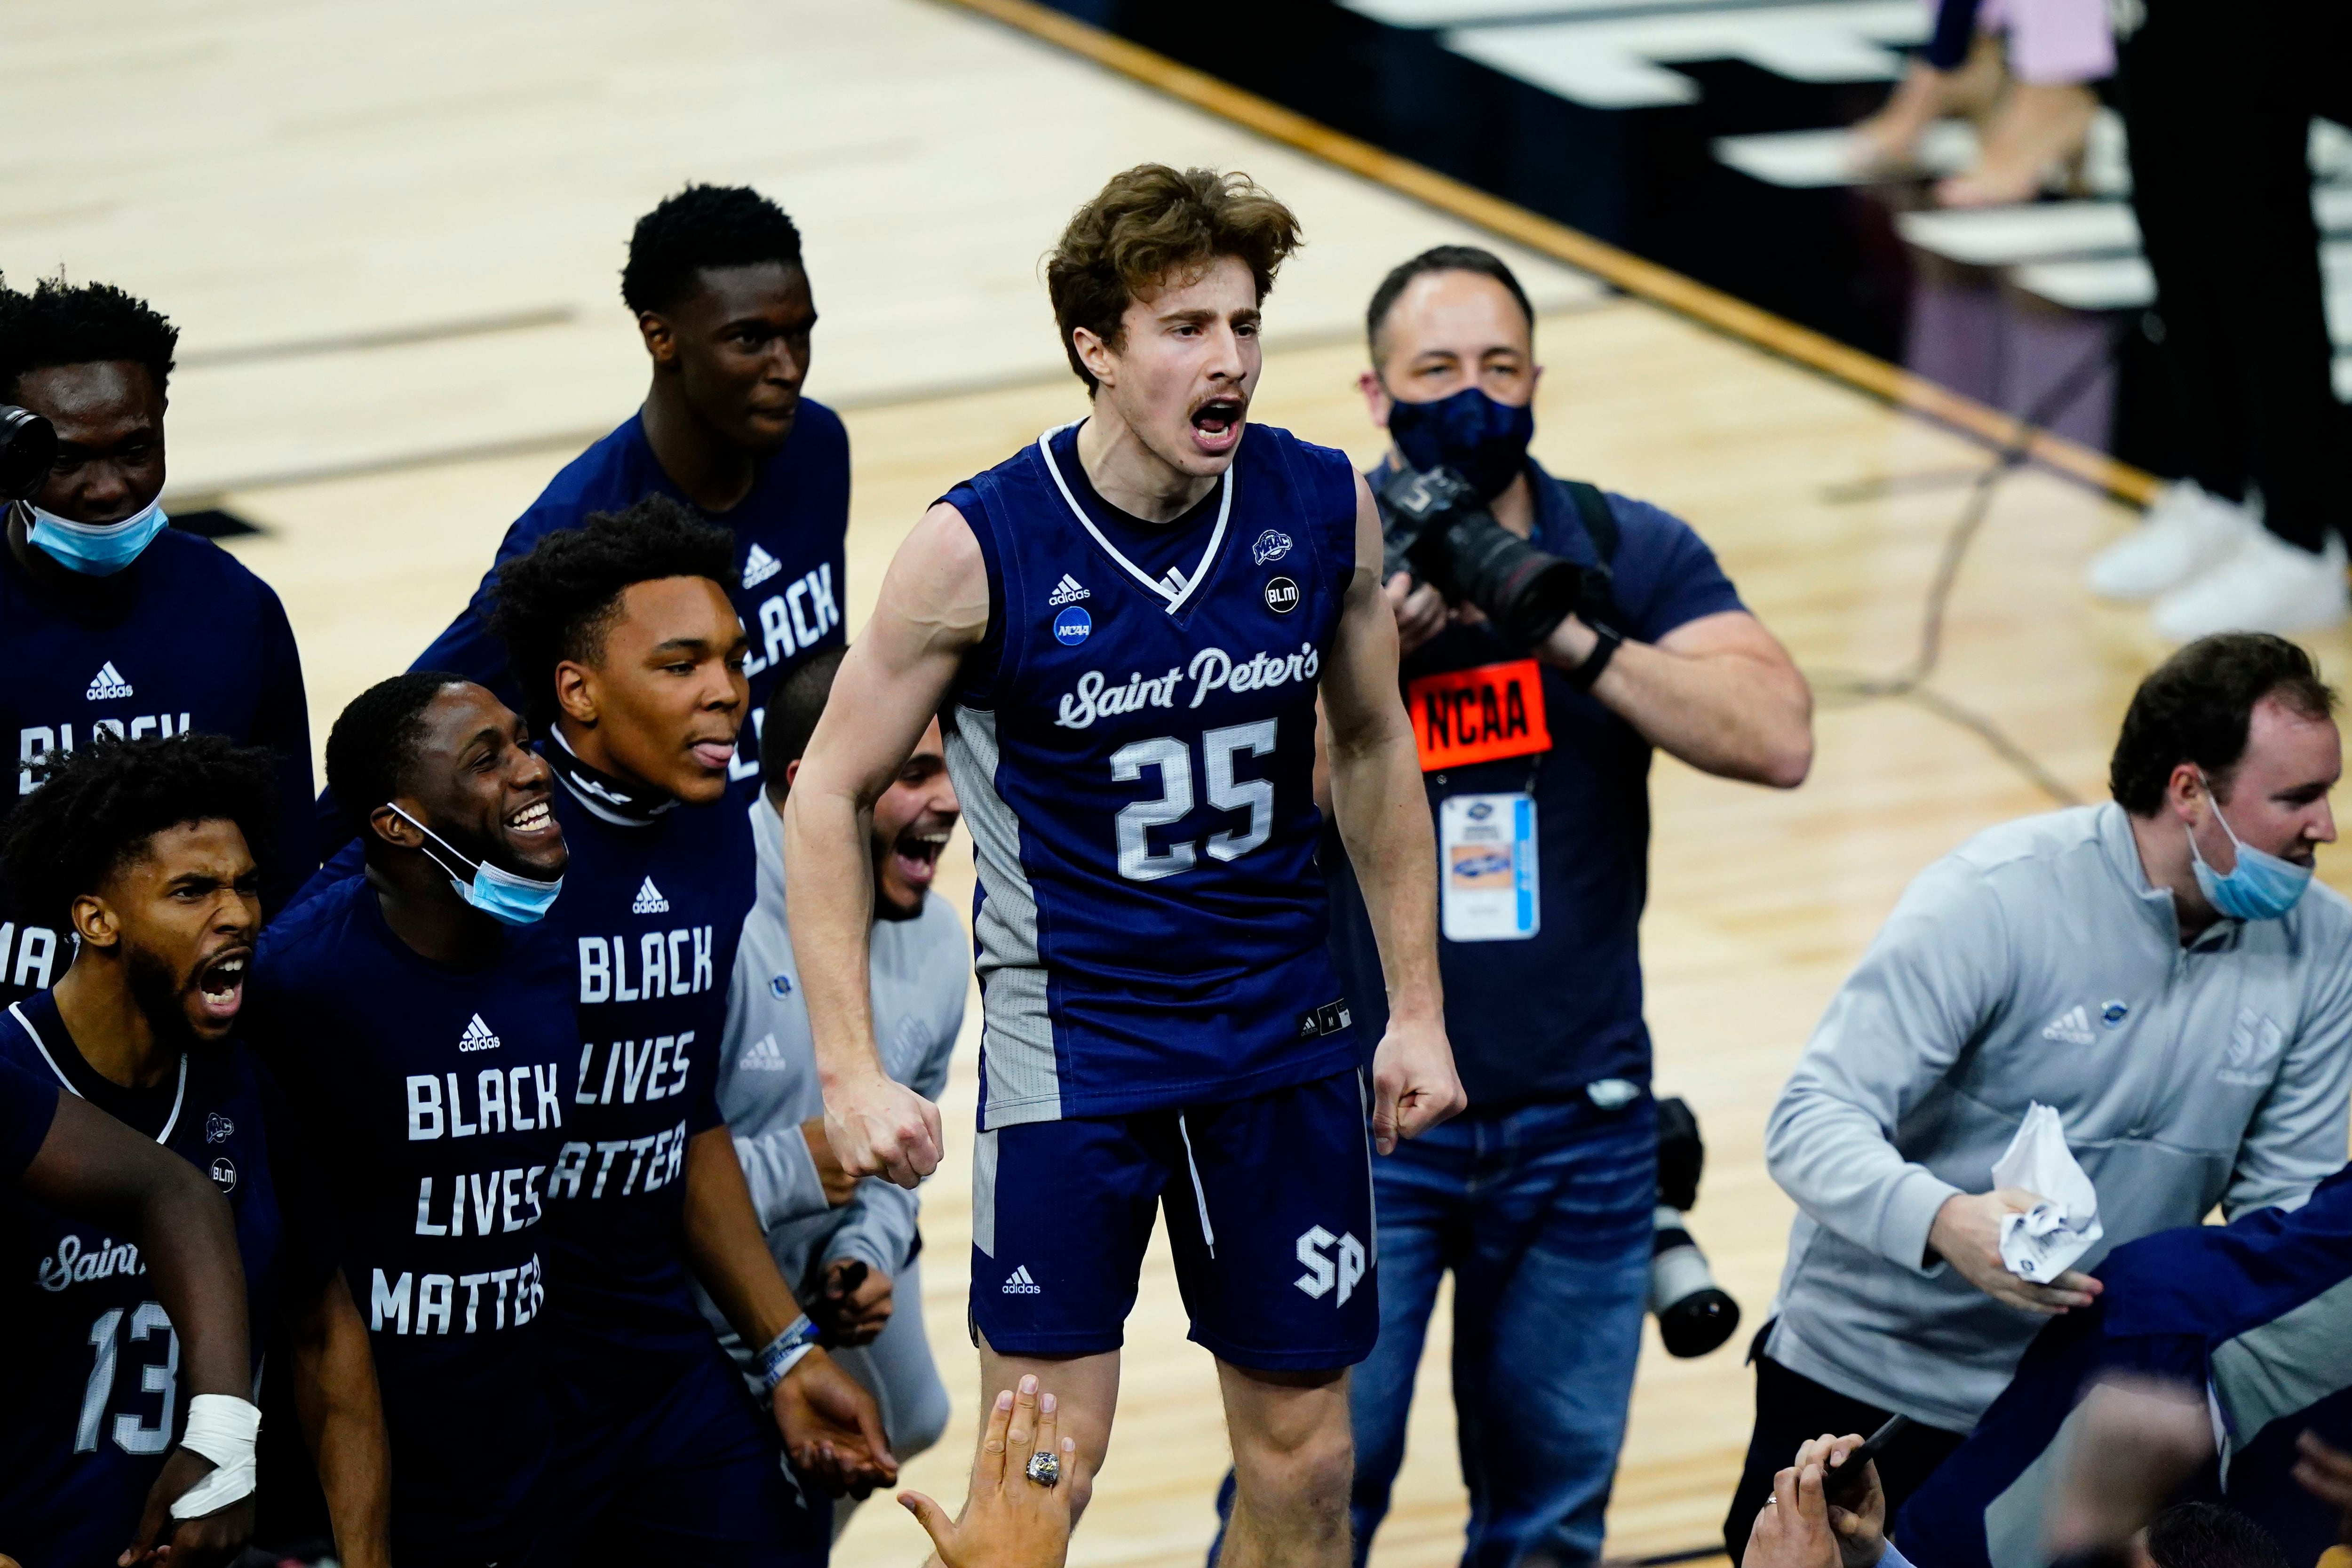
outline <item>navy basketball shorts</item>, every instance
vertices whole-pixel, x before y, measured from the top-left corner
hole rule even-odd
[[[1377,1337],[1376,1258],[1366,1103],[1355,1070],[1239,1100],[1119,1117],[1029,1122],[982,1133],[976,1142],[971,1313],[972,1327],[1000,1354],[1067,1357],[1118,1349],[1157,1209],[1164,1210],[1192,1340],[1234,1365],[1265,1371],[1330,1371],[1363,1361]]]
[[[565,1378],[556,1395],[560,1429],[555,1469],[561,1518],[550,1528],[536,1563],[575,1568],[659,1563],[682,1568],[822,1568],[828,1552],[831,1509],[820,1498],[805,1507],[783,1472],[781,1440],[714,1339],[707,1353],[680,1359],[673,1375],[655,1388],[591,1391]]]

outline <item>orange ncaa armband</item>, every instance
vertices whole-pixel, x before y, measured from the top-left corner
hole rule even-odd
[[[1547,752],[1551,748],[1538,662],[1528,658],[1418,678],[1407,684],[1406,701],[1423,772]]]

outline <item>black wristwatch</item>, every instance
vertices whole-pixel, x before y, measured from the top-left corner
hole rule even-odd
[[[1605,625],[1595,623],[1592,627],[1596,637],[1595,646],[1576,667],[1565,672],[1568,679],[1580,691],[1590,691],[1623,641],[1622,636]]]

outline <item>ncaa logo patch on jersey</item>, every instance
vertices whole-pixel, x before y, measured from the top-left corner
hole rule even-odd
[[[787,974],[779,973],[772,977],[771,984],[772,995],[779,999],[788,997],[793,990],[793,983]]]
[[[1265,601],[1268,608],[1277,615],[1288,615],[1300,603],[1300,590],[1295,580],[1286,575],[1274,577],[1265,584],[1264,591]]]
[[[1288,535],[1276,530],[1268,529],[1258,535],[1252,544],[1252,556],[1254,564],[1262,566],[1282,559],[1290,552],[1293,542]]]
[[[1059,612],[1053,619],[1052,631],[1057,642],[1066,647],[1074,647],[1084,642],[1092,631],[1091,615],[1082,605],[1071,605]]]

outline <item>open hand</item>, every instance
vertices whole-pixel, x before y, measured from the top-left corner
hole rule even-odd
[[[2042,1317],[2055,1317],[2072,1309],[2090,1306],[2103,1289],[2101,1281],[2077,1270],[2067,1270],[2048,1285],[2031,1284],[2008,1268],[2000,1253],[2001,1220],[2009,1214],[2027,1212],[2045,1199],[2024,1189],[2005,1188],[1985,1194],[1955,1194],[1944,1202],[1931,1226],[1927,1244],[1970,1283],[2001,1303]]]
[[[1018,1391],[1000,1391],[982,1432],[972,1469],[969,1495],[962,1512],[951,1520],[935,1500],[917,1491],[903,1492],[898,1499],[930,1536],[942,1568],[1061,1568],[1066,1558],[1071,1522],[1070,1498],[1078,1479],[1075,1439],[1059,1436],[1055,1395],[1039,1393],[1035,1376],[1024,1376]],[[1061,1472],[1056,1485],[1044,1486],[1026,1474],[1032,1454],[1058,1454]]]
[[[937,1168],[942,1156],[943,1140],[937,1105],[878,1071],[825,1088],[825,1131],[840,1168],[855,1177],[880,1174],[900,1186],[912,1189]]]
[[[890,1452],[873,1396],[819,1348],[809,1351],[779,1383],[772,1396],[772,1406],[792,1467],[802,1478],[830,1496],[843,1493],[860,1498],[897,1479],[898,1462]]]

